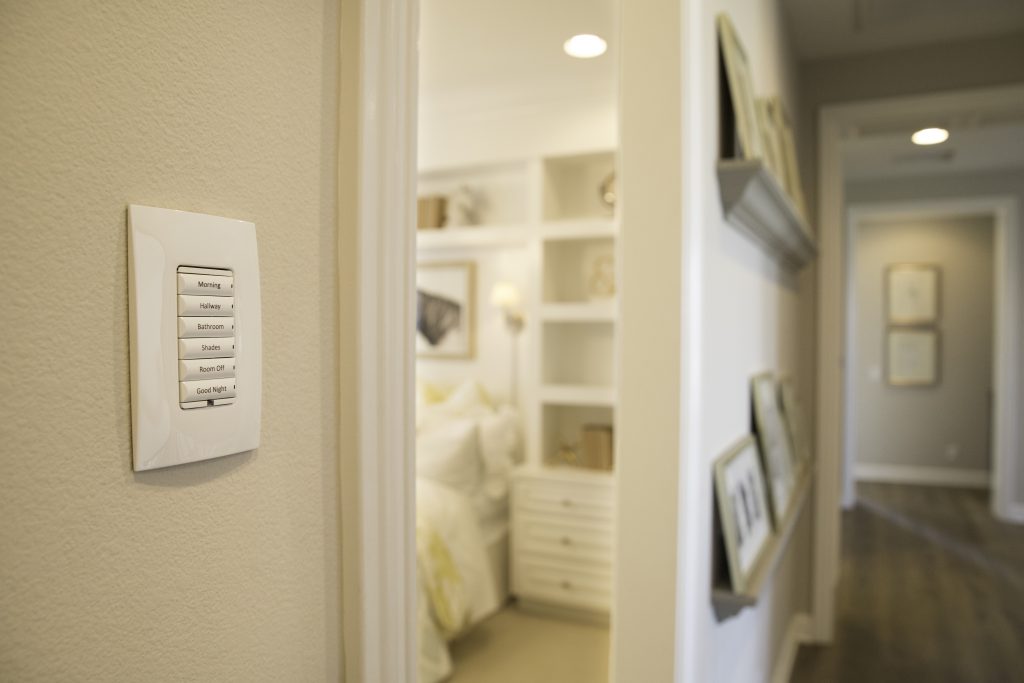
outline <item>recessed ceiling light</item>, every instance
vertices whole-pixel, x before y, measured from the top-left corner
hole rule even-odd
[[[936,127],[920,129],[914,133],[911,138],[913,143],[919,145],[932,145],[944,142],[949,138],[949,132],[945,129]]]
[[[564,51],[570,56],[583,59],[587,59],[597,57],[605,53],[607,49],[607,45],[606,41],[597,35],[589,34],[578,34],[565,41],[564,46]]]

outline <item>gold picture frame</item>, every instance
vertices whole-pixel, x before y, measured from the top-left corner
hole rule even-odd
[[[889,325],[895,326],[935,325],[939,321],[941,310],[941,270],[938,265],[923,263],[898,263],[887,266],[885,273],[886,318]]]
[[[746,591],[751,578],[764,560],[774,532],[766,491],[766,485],[756,441],[749,434],[716,460],[714,467],[714,477],[717,508],[725,545],[726,557],[732,589],[736,594]]]
[[[418,358],[468,360],[475,357],[476,331],[476,263],[465,261],[461,262],[430,262],[417,264],[417,284],[416,353]]]

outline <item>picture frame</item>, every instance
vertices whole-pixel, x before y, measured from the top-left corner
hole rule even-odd
[[[888,324],[904,326],[917,325],[932,325],[937,323],[940,315],[941,279],[941,271],[938,265],[917,263],[899,263],[886,267],[885,280],[886,314]]]
[[[714,481],[719,520],[722,529],[731,586],[734,592],[741,593],[747,590],[751,579],[765,555],[774,532],[767,499],[764,475],[755,439],[749,434],[716,460],[714,467]]]
[[[726,13],[720,13],[716,19],[720,53],[729,95],[728,99],[722,97],[723,105],[727,102],[731,105],[736,138],[739,143],[740,150],[736,157],[746,159],[759,159],[764,157],[758,126],[758,118],[753,87],[746,52],[731,21]]]
[[[796,391],[792,379],[787,376],[779,378],[779,401],[787,426],[798,477],[802,475],[811,464],[812,459],[810,443],[808,439],[802,406],[797,398]]]
[[[775,378],[771,373],[763,373],[752,378],[751,385],[754,425],[763,460],[772,513],[776,524],[781,523],[787,512],[792,501],[796,483],[796,475],[789,432],[779,405],[779,392]]]
[[[888,385],[899,387],[926,387],[938,384],[940,364],[940,336],[938,330],[927,328],[903,327],[892,327],[887,332],[885,355],[886,359],[886,376]]]
[[[439,262],[417,264],[417,277],[416,353],[419,358],[454,359],[471,359],[475,356],[476,276],[475,264],[471,262]]]

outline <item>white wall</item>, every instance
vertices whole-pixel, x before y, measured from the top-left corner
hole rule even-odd
[[[751,429],[749,379],[758,372],[794,373],[803,387],[802,354],[807,345],[801,337],[801,301],[806,292],[801,277],[781,269],[773,259],[724,220],[719,202],[715,163],[718,153],[718,72],[714,22],[717,12],[728,11],[746,48],[756,91],[760,94],[778,93],[789,110],[797,115],[797,71],[778,3],[771,0],[720,0],[696,3],[694,45],[685,58],[698,60],[688,72],[694,80],[687,100],[698,107],[697,119],[690,124],[689,152],[695,160],[696,175],[683,200],[696,203],[685,228],[696,231],[693,245],[697,252],[687,265],[699,264],[699,271],[690,273],[684,287],[697,287],[700,307],[698,335],[700,376],[685,381],[699,381],[699,400],[690,407],[689,428],[698,430],[697,452],[692,455],[702,461],[697,484],[688,490],[697,497],[687,502],[682,515],[699,515],[697,550],[711,552],[711,467],[715,459]],[[769,679],[788,625],[795,616],[809,611],[811,546],[809,505],[799,522],[783,559],[755,605],[729,621],[718,622],[706,598],[710,570],[705,559],[693,559],[687,564],[705,578],[693,582],[688,609],[695,611],[697,642],[690,654],[696,660],[689,679],[703,681],[760,681]]]
[[[958,198],[999,197],[1010,197],[1018,200],[1018,206],[1024,206],[1024,170],[974,174],[965,176],[955,175],[935,177],[924,179],[887,179],[847,184],[844,195],[849,204],[880,202],[894,202]],[[1018,504],[1024,503],[1024,449],[1018,456],[1016,471],[1016,491],[1014,499]],[[1024,370],[1021,371],[1020,386],[1024,386]],[[1024,252],[1019,255],[1019,262],[1024,263]],[[1020,225],[1010,228],[1020,230]]]
[[[0,679],[13,681],[338,680],[340,666],[337,456],[339,387],[336,249],[350,238],[336,228],[337,3],[319,0],[249,3],[89,1],[0,4],[0,147],[4,163],[0,164],[0,343],[7,357],[0,367],[0,586]],[[126,206],[133,202],[254,220],[260,255],[263,329],[262,446],[254,452],[139,474],[132,473],[128,362]]]
[[[854,346],[847,353],[851,359],[852,443],[858,468],[865,474],[879,476],[893,466],[922,476],[961,473],[964,482],[986,481],[990,465],[994,287],[993,216],[962,216],[914,220],[873,214],[851,224],[852,239],[850,292],[852,296],[851,334]],[[901,263],[926,263],[939,267],[940,312],[936,327],[940,337],[939,381],[932,387],[893,387],[886,382],[886,332],[885,275],[887,267]]]

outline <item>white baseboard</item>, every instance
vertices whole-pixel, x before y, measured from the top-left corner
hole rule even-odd
[[[772,670],[771,683],[789,683],[796,660],[800,644],[811,642],[812,638],[812,623],[810,614],[798,613],[792,616],[787,627]]]
[[[866,463],[858,463],[855,467],[854,473],[857,481],[947,486],[971,488],[989,488],[991,483],[991,473],[987,470],[975,470],[941,467],[931,467]]]
[[[1020,503],[1012,503],[1002,510],[997,510],[996,516],[1002,521],[1019,524],[1024,524],[1024,504]]]

